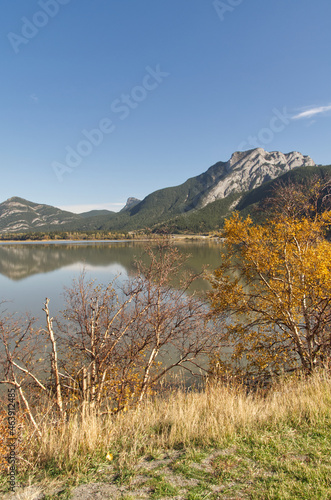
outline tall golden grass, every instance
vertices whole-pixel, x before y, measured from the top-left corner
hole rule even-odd
[[[267,427],[279,432],[286,425],[298,426],[305,424],[313,426],[318,423],[322,423],[331,416],[331,376],[322,372],[307,379],[294,378],[277,383],[270,390],[248,393],[244,387],[219,384],[208,385],[203,391],[189,393],[178,390],[145,401],[137,407],[116,415],[105,414],[100,416],[91,407],[86,407],[69,416],[66,421],[55,422],[44,408],[38,418],[42,435],[41,439],[37,438],[32,427],[26,424],[24,431],[24,446],[21,464],[23,468],[25,463],[30,470],[49,468],[51,464],[64,472],[84,470],[91,460],[105,459],[107,453],[111,453],[116,459],[120,466],[130,466],[137,462],[142,456],[162,450],[183,447],[206,447],[213,446],[222,447],[232,438],[258,432]]]

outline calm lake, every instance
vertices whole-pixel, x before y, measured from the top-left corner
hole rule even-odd
[[[54,316],[64,307],[63,296],[63,287],[70,287],[74,278],[78,278],[81,272],[85,269],[88,277],[106,285],[117,276],[119,281],[124,280],[135,272],[134,260],[144,258],[144,243],[127,241],[101,242],[90,242],[14,243],[0,243],[0,300],[7,302],[1,307],[11,312],[25,313],[29,312],[36,317],[43,318],[42,306],[47,296],[50,300],[50,312]],[[186,267],[195,272],[201,271],[204,266],[208,266],[211,272],[220,264],[220,245],[215,242],[208,241],[175,243],[183,254],[191,256]],[[195,285],[200,291],[209,289],[208,283],[200,279]]]

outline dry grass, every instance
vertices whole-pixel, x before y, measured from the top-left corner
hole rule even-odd
[[[56,473],[64,472],[68,474],[83,470],[91,466],[91,462],[105,456],[110,451],[120,467],[133,466],[143,456],[154,454],[159,450],[198,447],[221,447],[238,437],[260,433],[264,429],[273,429],[280,434],[283,428],[290,425],[294,428],[308,424],[312,427],[327,422],[331,415],[331,378],[324,373],[305,380],[294,379],[277,384],[267,393],[247,394],[243,387],[232,387],[224,385],[209,386],[204,392],[188,393],[177,391],[165,396],[146,401],[139,407],[115,416],[107,415],[99,416],[91,409],[71,415],[68,421],[55,423],[45,416],[41,421],[42,440],[38,440],[32,428],[26,427],[24,440],[26,444],[23,455],[26,464],[36,470],[44,469]]]
[[[66,500],[70,498],[90,498],[97,494],[119,499],[138,498],[173,498],[193,500],[228,498],[287,500],[299,499],[324,500],[331,498],[331,376],[326,374],[317,374],[307,379],[292,379],[275,384],[270,390],[247,394],[242,386],[213,385],[200,392],[173,391],[146,401],[138,407],[117,415],[98,415],[90,407],[69,416],[67,421],[57,421],[45,407],[37,417],[43,438],[37,438],[34,429],[25,421],[19,458],[17,483],[20,495],[12,498],[37,498],[36,493],[43,491],[44,499],[59,498]],[[0,485],[0,495],[9,499],[7,477],[3,475]]]

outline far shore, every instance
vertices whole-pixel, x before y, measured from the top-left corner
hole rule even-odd
[[[21,240],[17,239],[7,240],[2,240],[0,236],[0,245],[11,244],[52,244],[75,243],[79,244],[86,243],[109,243],[132,242],[152,242],[158,239],[156,235],[151,238],[146,237],[142,237],[114,239],[52,239],[47,238],[41,239],[31,239]],[[203,241],[218,241],[223,239],[214,235],[186,234],[171,234],[170,237],[173,241],[184,242],[196,240]]]

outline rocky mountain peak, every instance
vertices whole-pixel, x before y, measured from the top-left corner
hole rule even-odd
[[[245,151],[237,151],[232,154],[230,159],[228,163],[232,166],[238,163],[238,162],[242,162],[243,160],[248,161],[248,160],[253,158],[254,157],[258,157],[262,156],[266,153],[264,149],[262,148],[258,148],[254,149]]]
[[[24,205],[28,202],[22,198],[14,196],[4,201],[3,204],[8,204],[6,205],[13,204],[19,204]]]
[[[299,166],[315,166],[314,161],[309,156],[305,156],[298,152],[293,152],[286,154],[277,151],[269,152],[266,151],[262,148],[256,148],[254,149],[242,152],[238,151],[233,153],[228,163],[230,168],[229,170],[248,168],[252,168],[252,166],[259,167],[266,164],[275,165],[288,165],[289,169]]]
[[[134,197],[129,197],[125,205],[121,211],[123,211],[132,208],[140,202],[141,200],[138,199]]]
[[[268,152],[261,148],[254,149],[242,152],[238,151],[233,153],[229,161],[225,164],[224,173],[213,188],[209,192],[203,200],[203,206],[218,199],[224,198],[234,192],[241,192],[253,189],[270,180],[274,179],[280,175],[296,167],[309,166],[316,166],[314,162],[309,156],[305,156],[298,152],[292,152],[285,154],[276,151]]]

